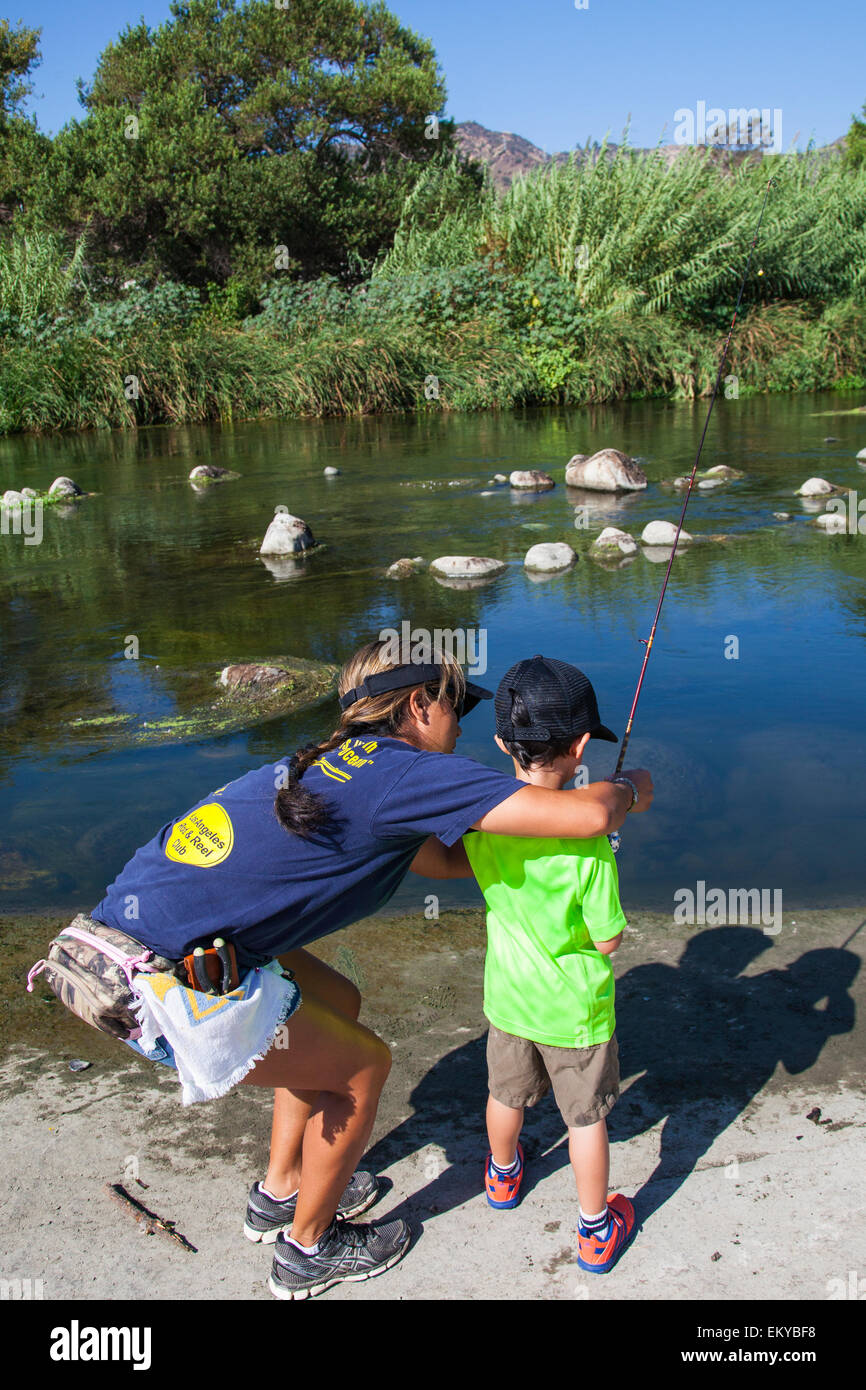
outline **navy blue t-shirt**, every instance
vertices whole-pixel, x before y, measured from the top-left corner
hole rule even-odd
[[[425,839],[432,833],[450,847],[477,820],[526,784],[465,757],[423,751],[395,738],[354,738],[316,760],[303,775],[304,787],[325,797],[331,820],[306,840],[282,828],[274,808],[276,792],[286,784],[287,760],[259,768],[210,794],[179,819],[170,822],[128,862],[92,913],[98,921],[121,929],[168,958],[179,959],[201,940],[221,934],[249,952],[269,956],[307,944],[377,911],[392,897]]]

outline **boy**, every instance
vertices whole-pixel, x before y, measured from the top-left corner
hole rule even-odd
[[[579,1196],[578,1265],[586,1271],[605,1273],[614,1265],[632,1234],[635,1218],[632,1202],[617,1193],[608,1200],[609,1154],[606,1119],[620,1092],[614,1006],[614,980],[610,959],[627,924],[619,900],[616,864],[607,839],[528,839],[470,831],[463,839],[467,857],[487,903],[488,944],[484,984],[484,1011],[490,1023],[487,1052],[489,1075],[487,1125],[490,1148],[484,1174],[489,1205],[501,1209],[516,1206],[525,1167],[520,1137],[526,1105],[534,1105],[551,1086],[569,1134],[569,1152]],[[516,777],[530,784],[560,789],[574,776],[590,737],[617,743],[617,737],[600,722],[595,694],[585,674],[567,663],[539,656],[515,664],[502,679],[495,698],[497,745],[513,757]],[[638,791],[628,778],[618,778],[631,787],[634,807]]]

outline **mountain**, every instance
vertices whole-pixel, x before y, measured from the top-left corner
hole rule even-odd
[[[586,158],[595,158],[600,147],[599,142],[592,142],[588,151],[584,148],[549,154],[521,136],[508,132],[491,131],[475,122],[463,122],[456,125],[455,132],[459,147],[465,156],[478,160],[489,168],[494,186],[500,191],[507,189],[514,179],[546,165],[566,163],[573,153],[579,163]],[[753,154],[763,157],[764,151],[711,147],[712,154],[720,163],[734,165]],[[669,165],[685,151],[695,147],[690,145],[670,144],[657,147],[660,155]],[[843,137],[820,149],[820,153],[828,155],[844,148],[845,138]],[[611,155],[617,150],[617,144],[609,143],[608,150]]]

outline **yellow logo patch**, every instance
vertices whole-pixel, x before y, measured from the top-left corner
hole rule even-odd
[[[173,861],[198,867],[212,867],[224,860],[231,852],[234,835],[232,823],[225,809],[213,801],[190,813],[175,823],[169,835],[165,850],[166,857]]]

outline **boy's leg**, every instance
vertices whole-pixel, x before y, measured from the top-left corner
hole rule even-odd
[[[591,1217],[606,1211],[607,1206],[609,1179],[609,1147],[606,1120],[602,1119],[588,1126],[568,1126],[569,1154],[577,1186],[580,1208],[583,1215]]]
[[[515,1109],[500,1102],[493,1095],[489,1095],[486,1115],[488,1135],[493,1162],[498,1168],[506,1169],[512,1166],[517,1156],[517,1146],[523,1124],[524,1108]]]

